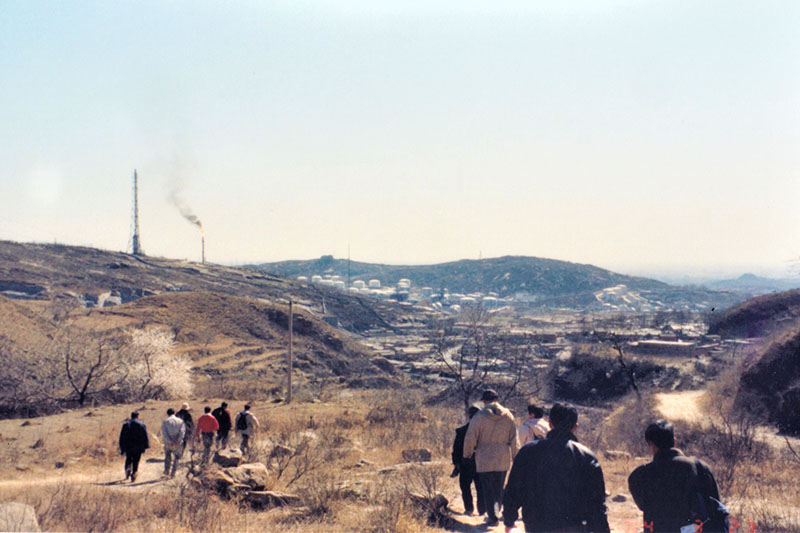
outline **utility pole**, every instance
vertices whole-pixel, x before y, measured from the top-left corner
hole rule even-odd
[[[348,244],[348,249],[347,270],[347,284],[346,289],[349,290],[351,282],[350,263],[350,244]]]
[[[288,359],[287,378],[288,385],[287,398],[286,402],[291,404],[292,398],[292,379],[293,357],[293,303],[290,298],[289,303],[288,330],[289,334],[289,340]]]

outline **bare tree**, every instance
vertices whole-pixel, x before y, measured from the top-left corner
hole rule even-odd
[[[63,352],[65,371],[67,381],[79,405],[83,406],[87,398],[105,394],[118,387],[127,379],[127,372],[118,355],[119,351],[119,346],[109,339],[93,337],[90,333],[72,331],[66,343]]]
[[[497,389],[502,401],[506,401],[511,398],[538,393],[541,387],[537,374],[530,363],[534,352],[534,346],[524,338],[512,336],[493,321],[491,314],[480,305],[466,307],[457,321],[441,320],[430,329],[429,337],[433,347],[433,354],[443,372],[455,381],[455,385],[466,411],[477,392],[486,387],[491,386]]]

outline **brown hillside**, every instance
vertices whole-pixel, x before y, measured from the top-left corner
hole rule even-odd
[[[0,341],[18,346],[23,345],[32,351],[47,344],[54,331],[55,327],[42,316],[41,310],[36,308],[41,306],[32,305],[28,303],[22,303],[0,296]]]
[[[343,328],[357,332],[375,328],[391,328],[396,324],[410,319],[410,311],[399,306],[369,298],[355,296],[335,290],[261,273],[254,270],[105,251],[91,248],[48,244],[37,244],[0,241],[0,295],[21,299],[45,301],[68,295],[76,301],[89,307],[118,302],[126,303],[148,295],[181,292],[208,292],[277,301],[292,300],[319,314],[323,311],[336,317]]]
[[[196,364],[195,371],[200,382],[250,390],[265,390],[285,383],[285,368],[288,345],[288,307],[262,301],[221,294],[205,293],[174,293],[142,298],[120,306],[88,311],[76,324],[94,329],[110,328],[125,325],[140,327],[158,325],[168,327],[173,331],[180,350],[188,354]],[[350,339],[349,334],[336,330],[306,311],[294,308],[294,333],[295,375],[299,381],[317,385],[340,383],[352,385],[381,386],[398,383],[398,378],[390,364],[378,366],[372,362],[374,354],[362,345]]]
[[[776,423],[781,430],[788,433],[800,434],[800,327],[785,332],[768,346],[758,360],[747,368],[742,375],[736,401],[737,407],[765,413],[771,422]]]
[[[711,323],[708,333],[731,337],[756,337],[765,336],[793,325],[800,317],[800,289],[760,296],[749,300],[728,310]]]

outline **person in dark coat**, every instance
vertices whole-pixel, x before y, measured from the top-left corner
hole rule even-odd
[[[149,446],[149,440],[146,425],[138,419],[139,413],[135,411],[131,413],[130,418],[123,423],[119,438],[119,445],[121,453],[126,456],[125,464],[124,468],[126,481],[129,477],[132,483],[135,481],[141,456]]]
[[[183,420],[185,427],[185,432],[183,442],[183,448],[185,449],[189,441],[193,437],[194,431],[194,422],[190,412],[191,408],[188,403],[183,403],[180,410],[174,415]]]
[[[685,456],[675,445],[673,424],[661,418],[647,427],[644,435],[653,456],[652,462],[637,467],[628,478],[629,490],[637,505],[643,512],[645,530],[655,532],[678,531],[683,527],[695,524],[697,520],[704,522],[703,531],[727,531],[727,509],[721,504],[717,486],[709,467],[699,459]],[[719,522],[713,524],[707,522],[715,511],[722,511],[722,516],[718,518]]]
[[[512,530],[518,515],[518,509],[522,507],[522,517],[526,532],[609,532],[603,472],[594,453],[587,447],[577,442],[576,434],[578,414],[574,407],[555,403],[550,412],[550,423],[553,428],[544,439],[533,441],[520,448],[513,463],[505,490],[503,504],[503,519],[507,532]]]
[[[453,446],[452,455],[452,462],[454,466],[454,474],[459,475],[459,481],[465,512],[465,514],[470,515],[474,512],[474,508],[471,491],[471,484],[475,484],[478,514],[483,515],[486,511],[482,492],[477,475],[474,456],[463,458],[463,447],[466,433],[469,426],[469,420],[466,424],[456,429],[456,434]],[[479,407],[471,406],[468,411],[470,420],[479,411]]]
[[[211,413],[217,421],[219,425],[216,441],[217,447],[223,449],[227,447],[229,437],[229,433],[232,427],[232,421],[230,413],[227,407],[227,402],[222,402],[220,407],[215,408]]]

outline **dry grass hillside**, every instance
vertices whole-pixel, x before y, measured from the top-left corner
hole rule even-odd
[[[56,366],[63,365],[63,344],[54,345],[53,336],[73,336],[68,341],[75,344],[88,336],[95,339],[112,339],[126,331],[162,329],[175,339],[174,353],[190,357],[195,391],[202,394],[214,394],[231,398],[262,398],[281,395],[285,388],[288,345],[288,306],[228,295],[201,292],[197,293],[173,293],[144,297],[123,305],[98,309],[75,307],[59,311],[38,302],[12,301],[0,296],[0,317],[2,321],[2,349],[34,361],[47,360]],[[293,313],[294,347],[294,377],[297,388],[306,393],[328,387],[377,387],[398,386],[406,380],[392,365],[352,338],[349,333],[333,328],[307,311],[295,306]],[[56,319],[51,315],[60,313],[64,315]]]
[[[289,405],[255,401],[253,411],[263,425],[246,460],[265,464],[268,472],[267,489],[295,495],[298,500],[290,506],[254,509],[239,497],[220,495],[193,482],[214,474],[216,466],[202,471],[193,468],[198,456],[188,451],[174,480],[160,477],[163,467],[158,428],[167,407],[178,403],[158,401],[73,410],[32,420],[0,420],[0,501],[24,502],[34,506],[45,531],[244,531],[418,533],[445,530],[428,522],[429,511],[412,496],[442,494],[448,499],[447,529],[465,532],[502,532],[502,525],[487,528],[477,516],[464,516],[456,480],[449,477],[453,429],[464,422],[459,408],[423,406],[422,396],[408,391],[340,391]],[[765,442],[752,430],[756,427],[730,419],[730,411],[717,411],[699,403],[699,394],[680,393],[639,400],[632,396],[612,410],[580,410],[579,439],[596,451],[605,475],[609,519],[613,531],[641,531],[641,516],[627,489],[627,476],[637,466],[649,460],[642,438],[642,427],[652,417],[670,414],[676,422],[680,448],[709,462],[740,531],[800,531],[800,499],[795,489],[800,462],[779,439]],[[144,456],[136,483],[125,482],[116,443],[120,425],[131,409],[139,410],[151,433],[151,448]],[[433,454],[430,462],[407,463],[402,451],[411,448],[427,448]],[[218,406],[219,398],[188,398],[196,413],[204,405]],[[705,401],[722,406],[718,391],[711,391]],[[233,412],[241,407],[238,402],[231,405]]]
[[[45,301],[67,296],[88,306],[96,306],[118,301],[127,302],[148,295],[178,292],[207,292],[263,299],[275,302],[286,301],[290,298],[315,313],[322,314],[324,308],[327,313],[336,317],[344,328],[356,332],[378,327],[391,328],[393,324],[414,319],[404,308],[369,298],[357,297],[338,291],[282,278],[246,269],[105,251],[91,248],[48,244],[37,244],[0,241],[0,294],[11,297]]]
[[[281,390],[285,381],[288,340],[288,306],[221,294],[203,293],[176,293],[149,297],[116,307],[88,311],[78,324],[97,329],[106,326],[126,325],[136,327],[158,325],[167,327],[174,332],[178,350],[190,356],[193,362],[197,387],[210,393],[230,397],[243,397],[253,393],[262,396],[270,389]],[[393,366],[356,341],[347,333],[331,327],[308,312],[294,307],[293,316],[295,374],[298,386],[318,388],[333,385],[386,387],[399,385],[403,379]]]

